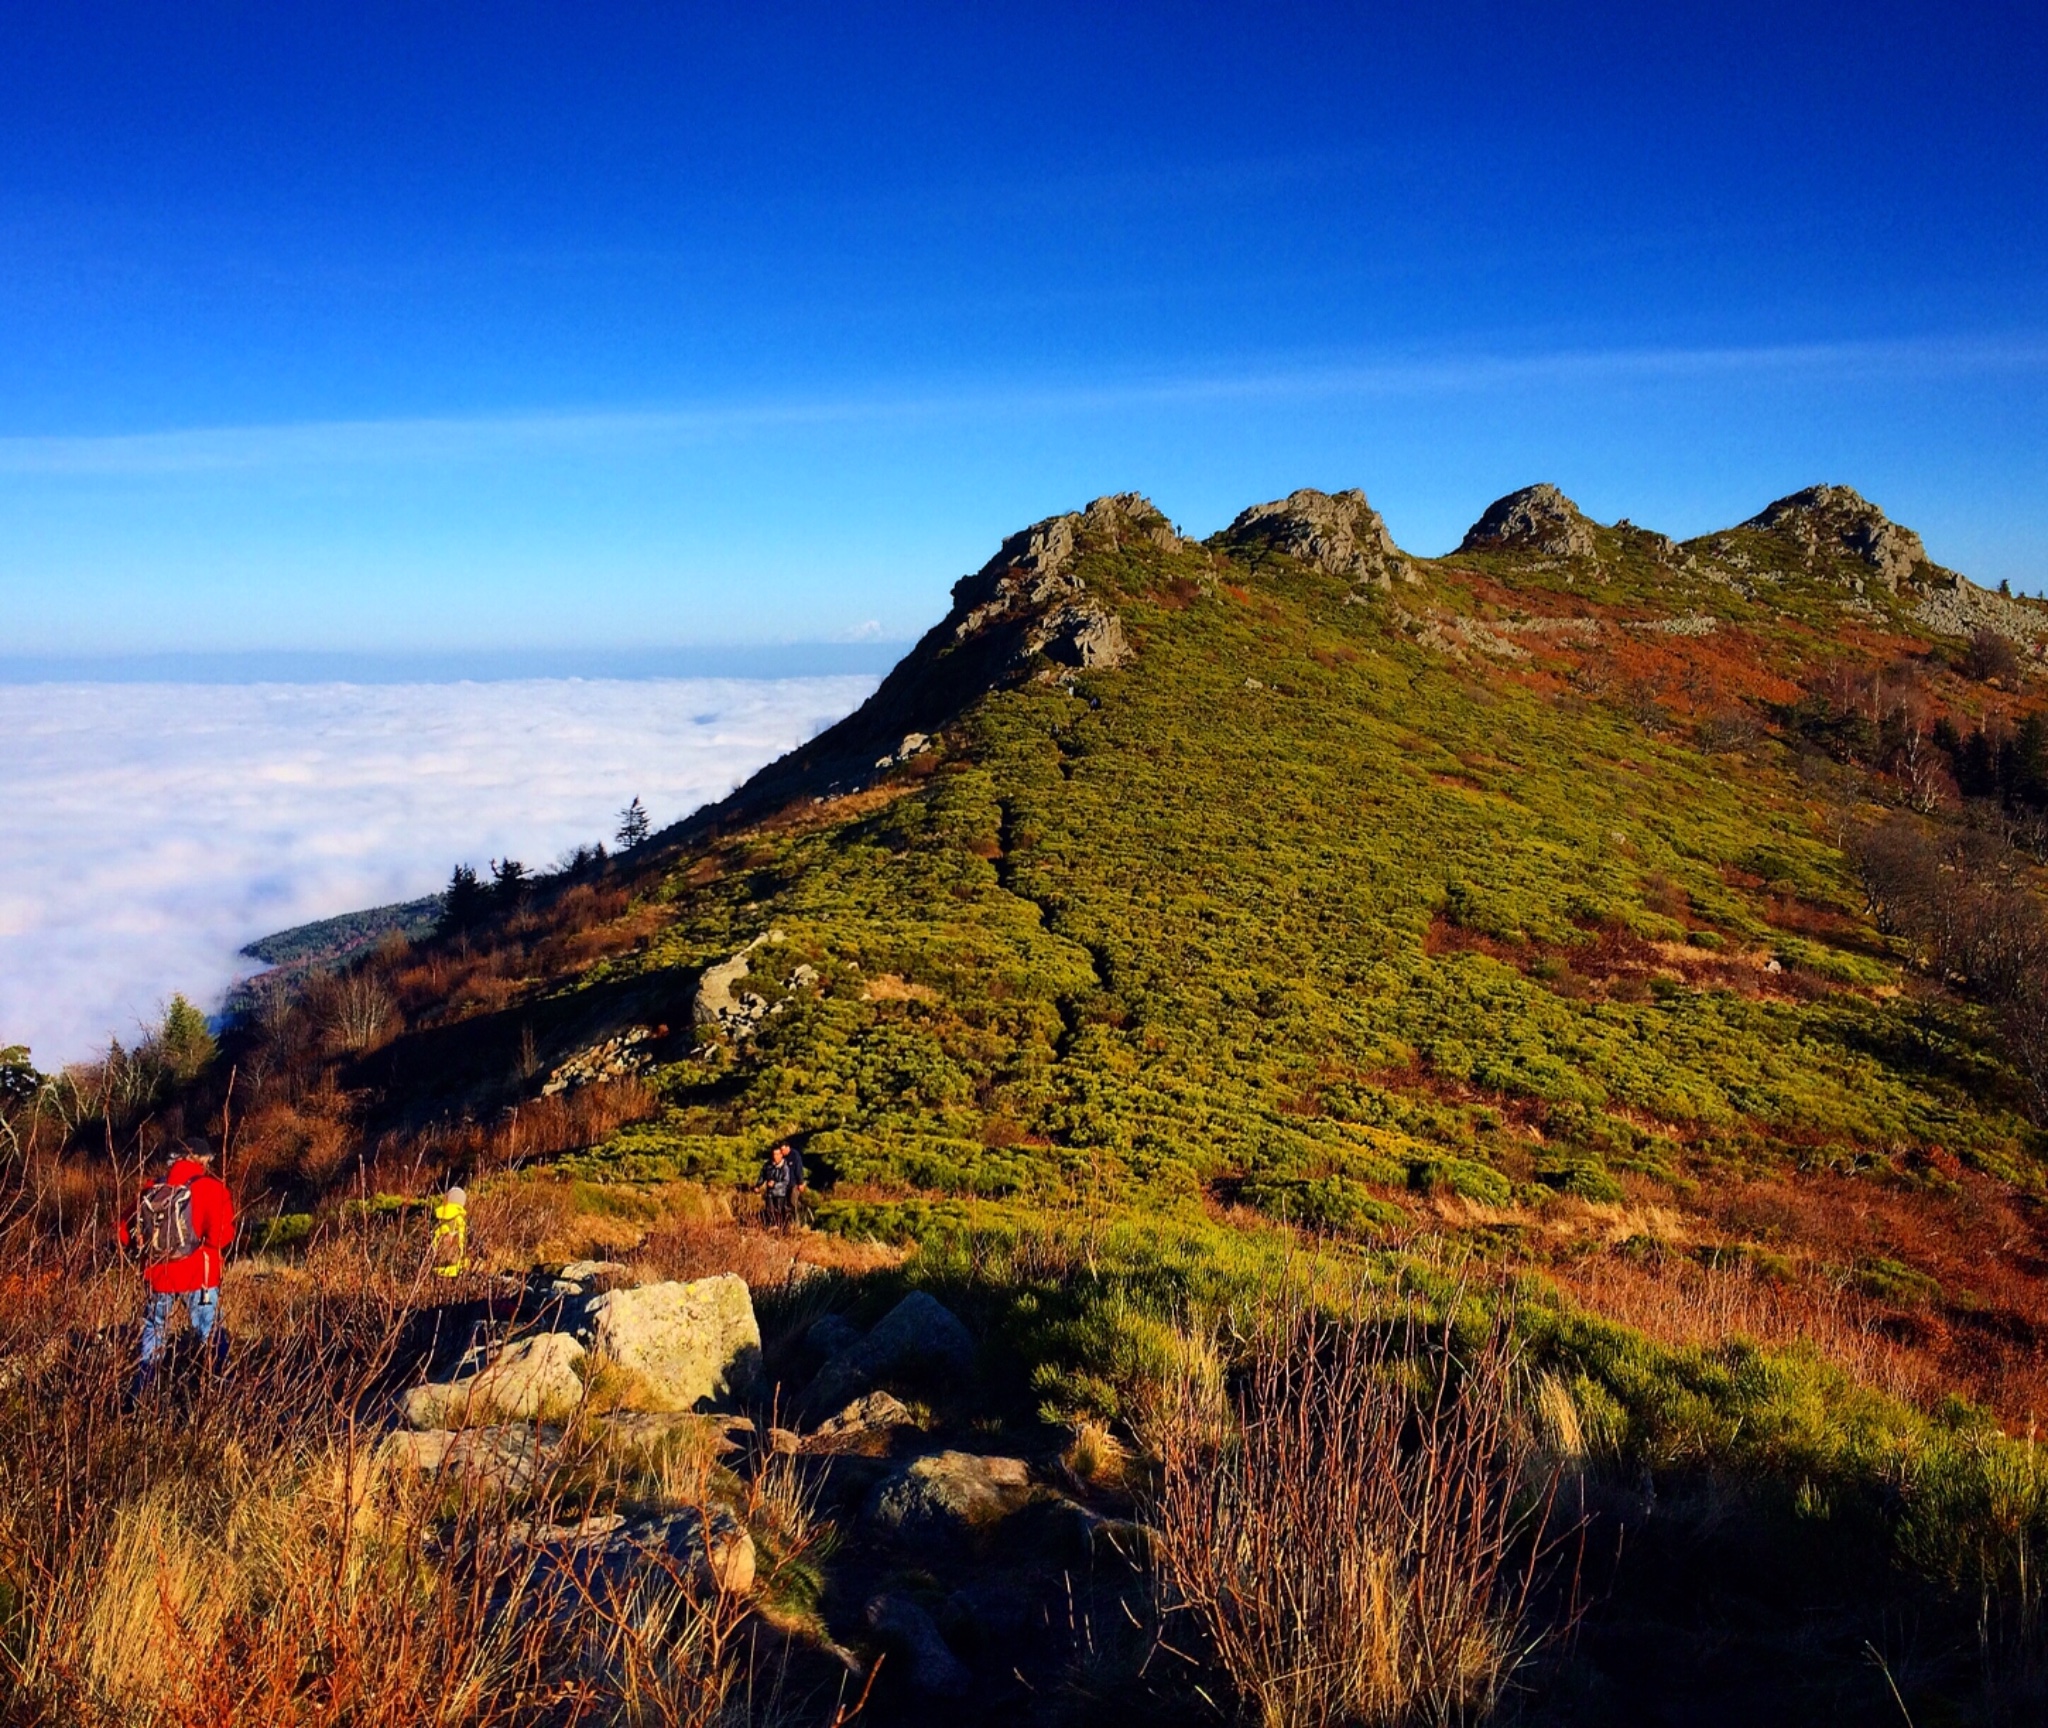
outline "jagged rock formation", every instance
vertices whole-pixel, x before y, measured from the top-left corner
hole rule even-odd
[[[1817,485],[1777,500],[1740,526],[1776,535],[1796,545],[1810,564],[1820,558],[1850,557],[1869,567],[1885,590],[1896,593],[1901,584],[1913,582],[1920,567],[1930,563],[1919,535],[1889,520],[1881,509],[1847,486]]]
[[[1282,500],[1251,506],[1236,517],[1215,543],[1232,555],[1269,550],[1286,554],[1327,574],[1387,588],[1397,579],[1413,583],[1418,579],[1377,511],[1370,506],[1363,491],[1353,487],[1335,494],[1301,488]]]
[[[1464,551],[1530,550],[1555,558],[1583,558],[1595,555],[1596,545],[1591,524],[1575,503],[1553,485],[1543,482],[1520,490],[1495,501],[1468,531],[1457,550]]]
[[[690,821],[692,831],[728,826],[807,793],[814,797],[854,789],[904,760],[906,750],[942,749],[941,733],[967,703],[992,690],[1039,678],[1115,669],[1128,663],[1133,651],[1120,619],[1075,568],[1084,553],[1141,545],[1172,553],[1187,547],[1163,514],[1140,495],[1126,493],[1097,498],[1083,510],[1050,517],[1010,536],[983,568],[955,584],[949,614],[920,640],[858,711],[756,776],[730,798]]]

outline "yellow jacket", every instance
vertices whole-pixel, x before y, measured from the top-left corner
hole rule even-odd
[[[467,1216],[466,1208],[443,1200],[436,1205],[434,1216],[436,1221],[431,1243],[432,1267],[438,1275],[453,1278],[467,1269],[466,1244]]]

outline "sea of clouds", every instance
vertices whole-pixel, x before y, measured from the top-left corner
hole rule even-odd
[[[0,684],[0,1044],[28,1042],[40,1067],[81,1059],[155,1021],[174,991],[212,1008],[234,980],[256,968],[236,951],[255,938],[305,921],[438,891],[455,864],[510,856],[543,868],[576,843],[611,839],[619,809],[638,795],[658,827],[729,791],[752,771],[853,709],[877,681],[863,675],[772,679],[529,679],[474,683],[225,685],[90,683]]]

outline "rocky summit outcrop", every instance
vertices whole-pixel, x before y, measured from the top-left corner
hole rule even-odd
[[[666,1282],[604,1292],[589,1299],[585,1321],[592,1350],[603,1360],[636,1377],[650,1400],[672,1409],[690,1410],[748,1393],[761,1371],[761,1338],[748,1287],[739,1276],[724,1274],[687,1282]]]
[[[1084,509],[1048,517],[1009,537],[981,569],[955,583],[950,610],[893,669],[872,697],[852,715],[769,767],[721,803],[692,818],[693,830],[724,828],[807,794],[817,798],[856,789],[922,754],[944,752],[946,727],[971,703],[992,689],[1116,670],[1131,660],[1134,650],[1120,616],[1082,572],[1087,554],[1138,549],[1171,554],[1187,548],[1164,515],[1141,496],[1127,493],[1097,498]]]
[[[1241,512],[1214,542],[1233,556],[1268,551],[1283,553],[1335,577],[1385,588],[1397,580],[1413,582],[1418,579],[1381,518],[1360,489],[1352,488],[1333,494],[1301,488],[1281,500],[1255,505]]]
[[[1592,525],[1574,502],[1553,485],[1542,482],[1495,500],[1467,532],[1458,551],[1531,551],[1555,558],[1586,558],[1596,554]]]
[[[1183,543],[1160,512],[1136,493],[1095,499],[1084,511],[1048,518],[1010,537],[983,569],[955,585],[952,610],[945,624],[956,646],[992,636],[1008,650],[1009,669],[1015,671],[1041,656],[1055,667],[1091,670],[1119,667],[1131,654],[1120,619],[1092,595],[1074,567],[1084,549],[1096,545],[1113,548],[1140,542],[1178,552]]]
[[[1881,509],[1847,486],[1816,485],[1773,502],[1741,527],[1771,533],[1796,545],[1809,563],[1824,559],[1849,558],[1869,567],[1884,588],[1895,593],[1901,585],[1912,582],[1929,560],[1919,535],[1887,518]]]

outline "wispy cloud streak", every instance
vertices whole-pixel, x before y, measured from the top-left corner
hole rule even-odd
[[[1561,351],[1543,354],[1411,357],[1118,381],[1100,385],[1066,384],[647,408],[324,421],[85,436],[0,437],[0,474],[108,476],[358,464],[420,465],[484,461],[533,450],[567,451],[720,439],[763,431],[1077,414],[1238,402],[1453,395],[1523,388],[1752,375],[1903,379],[2034,373],[2048,367],[2048,337],[2024,335],[1998,340],[1917,340]]]

